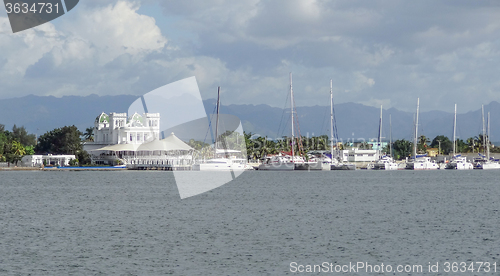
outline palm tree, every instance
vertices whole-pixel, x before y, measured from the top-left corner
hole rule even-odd
[[[471,137],[467,139],[467,144],[470,150],[469,149],[469,153],[471,149],[473,154],[474,153],[475,145],[476,145],[476,141],[474,137]]]
[[[94,137],[93,132],[94,128],[90,127],[89,127],[87,128],[86,129],[84,135],[85,141],[92,141],[92,142],[94,141]]]
[[[422,135],[418,138],[418,145],[417,143],[418,151],[423,152],[425,152],[427,147],[430,142],[430,141],[426,136]]]
[[[11,151],[13,155],[13,160],[11,161],[14,161],[17,167],[18,160],[19,162],[23,156],[26,155],[26,151],[24,146],[19,142],[15,140],[13,141],[12,142],[12,146]]]

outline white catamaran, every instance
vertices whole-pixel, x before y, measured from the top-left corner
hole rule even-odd
[[[291,154],[281,153],[277,155],[266,157],[263,163],[258,166],[258,170],[283,170],[287,171],[292,170],[322,170],[322,162],[314,160],[307,160],[302,156],[295,156],[295,135],[294,126],[295,120],[294,116],[295,110],[293,94],[292,78],[292,74],[290,72],[290,99],[291,121],[291,133],[292,137],[291,144]]]
[[[378,170],[398,170],[398,164],[393,160],[392,155],[392,149],[391,152],[391,156],[383,155],[382,157],[382,151],[381,147],[382,143],[382,119],[383,111],[382,106],[381,104],[380,113],[379,126],[378,147],[378,157],[379,159],[375,162],[367,165],[367,169]],[[392,144],[392,140],[391,138],[390,144]]]
[[[330,82],[330,92],[331,114],[330,122],[331,146],[331,161],[330,170],[355,170],[356,168],[355,164],[343,162],[343,157],[341,154],[338,143],[338,135],[336,122],[334,110],[333,98],[332,79]],[[333,145],[334,140],[336,144],[336,155],[334,158]]]
[[[485,170],[490,169],[500,169],[500,165],[499,160],[492,157],[490,157],[490,142],[489,138],[490,132],[490,114],[488,111],[488,126],[487,133],[485,129],[484,114],[484,106],[482,106],[482,110],[483,132],[483,147],[485,152],[484,155],[479,154],[481,158],[475,159],[476,164],[474,168],[477,169],[481,169]]]
[[[417,155],[418,133],[418,128],[419,106],[419,97],[417,100],[417,108],[415,126],[415,132],[413,150],[413,156],[411,160],[406,163],[406,169],[413,170],[435,170],[439,168],[437,164],[438,163],[432,162],[430,157],[427,156],[427,154],[423,155]]]
[[[207,160],[203,162],[198,162],[192,165],[192,171],[224,171],[245,170],[250,169],[253,167],[247,166],[247,160],[237,155],[241,155],[241,151],[228,149],[226,147],[226,143],[224,143],[224,137],[219,138],[219,132],[218,134],[219,126],[220,95],[220,87],[218,87],[218,93],[216,111],[216,116],[215,139],[213,153],[213,158]],[[220,150],[218,147],[218,142],[222,141],[223,146]]]
[[[455,104],[454,122],[453,133],[453,156],[451,160],[446,164],[445,169],[467,170],[469,170],[473,169],[473,167],[472,163],[468,162],[466,157],[461,156],[460,154],[456,154],[456,129],[457,109],[457,105]]]

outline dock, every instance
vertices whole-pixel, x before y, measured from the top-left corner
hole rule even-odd
[[[131,164],[127,165],[127,170],[148,170],[169,171],[191,171],[193,166],[189,165],[185,165],[155,164]]]

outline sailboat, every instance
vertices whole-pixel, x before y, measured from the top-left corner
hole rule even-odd
[[[330,170],[355,170],[356,168],[355,164],[347,163],[341,161],[343,158],[340,151],[338,143],[338,135],[335,117],[333,105],[333,98],[332,79],[330,82],[330,92],[331,116],[330,120],[331,148],[331,161]],[[334,158],[333,145],[333,141],[335,141],[336,147],[336,158]]]
[[[200,163],[196,163],[192,165],[192,171],[224,171],[245,170],[251,168],[251,167],[247,165],[246,159],[242,158],[238,158],[237,155],[241,151],[227,149],[225,146],[224,138],[219,139],[219,121],[220,99],[220,87],[218,87],[218,94],[216,106],[216,116],[215,139],[213,153],[213,158],[212,158]],[[221,149],[218,148],[219,141],[220,139],[224,147]],[[226,155],[232,155],[231,158],[227,158]]]
[[[484,106],[482,106],[482,110],[483,130],[483,147],[485,151],[485,155],[483,155],[479,154],[481,158],[475,160],[476,164],[475,169],[484,169],[482,170],[491,169],[500,169],[500,165],[499,160],[494,158],[490,157],[490,143],[489,139],[490,131],[490,114],[488,111],[488,127],[487,132],[485,131],[484,114]]]
[[[294,106],[293,90],[292,81],[292,75],[290,72],[290,98],[291,120],[291,153],[281,153],[277,155],[266,157],[265,161],[258,166],[258,170],[283,170],[287,171],[292,170],[322,170],[322,162],[306,160],[303,156],[295,156],[295,135],[294,126],[295,122],[294,113],[295,113]]]
[[[398,170],[398,164],[393,160],[392,156],[382,155],[382,151],[381,147],[382,143],[382,115],[383,109],[381,104],[380,113],[379,126],[378,147],[378,154],[379,160],[373,163],[368,164],[367,169],[378,170]]]
[[[473,165],[469,162],[467,162],[467,158],[460,155],[460,154],[456,155],[456,127],[457,109],[457,105],[455,104],[454,122],[453,133],[453,156],[451,160],[446,164],[445,169],[467,170],[473,169]]]
[[[411,170],[433,170],[438,169],[438,165],[434,162],[430,160],[432,159],[426,155],[428,154],[422,155],[417,155],[418,133],[418,129],[419,107],[419,98],[417,98],[417,106],[415,126],[415,132],[413,150],[413,156],[411,160],[406,163],[406,167],[404,168]]]

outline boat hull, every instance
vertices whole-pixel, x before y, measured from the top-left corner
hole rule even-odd
[[[246,170],[246,169],[245,165],[241,164],[219,164],[204,163],[200,164],[195,164],[192,166],[192,170],[195,171],[227,171],[242,170]]]
[[[374,163],[372,169],[375,170],[398,170],[398,164],[396,163]]]
[[[260,164],[257,169],[259,170],[278,171],[290,171],[294,170],[295,167],[293,163],[272,163],[270,164]]]
[[[500,164],[495,162],[490,162],[486,163],[479,164],[475,167],[478,169],[488,170],[491,169],[500,169]]]
[[[409,162],[411,163],[407,163],[405,169],[410,170],[436,170],[439,168],[437,164],[435,163],[425,163],[415,162],[417,163]]]
[[[313,162],[309,163],[301,163],[295,164],[295,170],[322,170],[323,168],[323,164],[320,162]]]
[[[330,170],[356,170],[356,166],[353,164],[332,164],[330,168]]]
[[[470,163],[448,163],[445,168],[445,169],[452,170],[471,170],[475,167]]]

